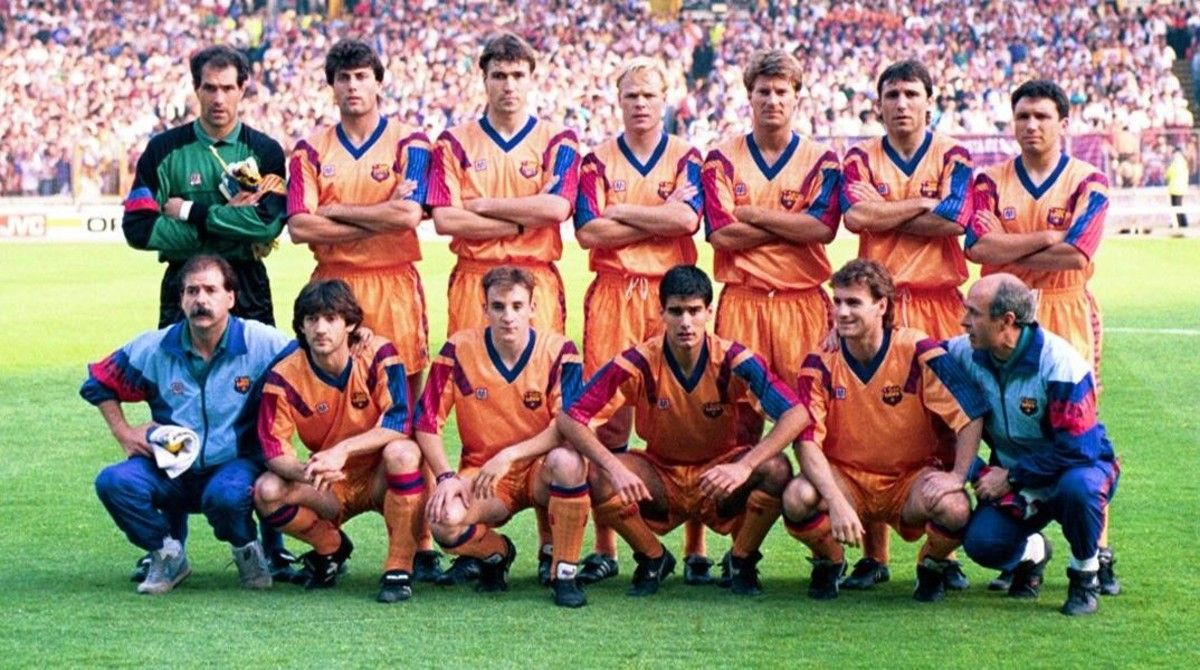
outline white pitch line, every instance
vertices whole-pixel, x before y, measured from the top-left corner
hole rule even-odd
[[[1199,336],[1200,336],[1200,330],[1195,329],[1149,328],[1127,327],[1104,327],[1102,332],[1107,333],[1151,334],[1158,335]]]

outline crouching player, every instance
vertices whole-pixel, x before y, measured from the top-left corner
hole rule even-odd
[[[798,379],[799,393],[814,421],[800,438],[798,452],[802,474],[790,483],[784,495],[784,518],[788,532],[811,549],[813,566],[809,596],[815,599],[835,599],[845,564],[842,544],[859,545],[863,538],[863,522],[889,523],[908,542],[927,536],[919,556],[914,599],[931,602],[944,597],[943,572],[952,565],[948,557],[959,546],[971,509],[963,484],[978,450],[986,404],[979,390],[940,345],[916,329],[893,327],[895,291],[891,278],[879,263],[854,259],[832,276],[831,282],[840,347],[836,352],[809,355]]]
[[[637,565],[629,595],[652,595],[675,567],[675,559],[656,538],[690,519],[700,521],[718,533],[732,535],[731,590],[739,595],[761,594],[757,568],[760,545],[781,511],[780,496],[791,474],[790,464],[780,453],[806,426],[809,418],[792,391],[772,374],[761,357],[739,344],[707,333],[706,326],[712,315],[712,283],[696,266],[675,266],[661,280],[659,296],[665,333],[618,355],[593,376],[577,401],[558,419],[559,429],[594,466],[589,476],[595,519],[615,529],[632,546]],[[635,407],[635,430],[648,443],[645,451],[614,454],[604,447],[593,431],[625,406]],[[776,422],[771,431],[755,445],[737,443],[740,408],[752,408]]]
[[[339,279],[310,281],[295,300],[293,324],[298,340],[285,351],[266,377],[258,418],[258,433],[268,471],[255,482],[255,504],[268,523],[314,547],[302,556],[309,588],[332,586],[354,546],[341,528],[344,522],[370,509],[382,513],[388,530],[388,551],[377,601],[387,603],[409,600],[419,517],[425,497],[419,450],[410,438],[406,372],[392,343],[375,337],[359,354],[350,351],[357,340],[364,313],[347,284]],[[312,454],[307,462],[299,461],[290,442],[295,432]]]
[[[550,330],[534,331],[529,324],[536,311],[534,278],[530,270],[504,265],[488,271],[482,279],[487,327],[465,329],[453,334],[434,361],[416,411],[415,437],[438,480],[426,514],[435,538],[448,553],[479,560],[478,591],[506,591],[507,574],[517,552],[510,538],[494,531],[519,511],[535,506],[549,512],[551,539],[551,584],[557,606],[581,607],[587,600],[575,579],[589,507],[585,462],[576,452],[564,447],[554,420],[567,400],[578,394],[582,384],[582,362],[575,344]],[[454,409],[463,449],[457,474],[448,464],[440,431]]]

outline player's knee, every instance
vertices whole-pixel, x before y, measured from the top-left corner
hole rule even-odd
[[[577,486],[583,483],[587,476],[587,470],[584,459],[575,450],[559,447],[549,452],[546,457],[543,465],[549,473],[553,483],[565,486]]]
[[[982,566],[992,568],[1002,568],[1012,556],[1014,549],[1009,538],[990,532],[988,528],[975,524],[969,524],[965,533],[962,548],[971,559]]]
[[[929,517],[942,526],[951,530],[956,530],[965,527],[970,518],[970,504],[966,493],[955,493],[942,496],[932,507],[929,511]]]
[[[819,495],[815,488],[802,475],[792,479],[785,488],[782,497],[784,514],[789,518],[797,521],[809,517],[816,509],[819,502]]]
[[[760,464],[755,472],[760,478],[760,483],[758,487],[774,495],[780,495],[788,485],[792,477],[791,463],[784,457],[778,455]]]
[[[456,525],[449,521],[444,522],[430,523],[429,527],[431,534],[436,542],[444,548],[451,549],[459,544],[459,538],[465,530],[462,526]]]
[[[262,475],[256,480],[253,490],[253,497],[256,508],[261,512],[267,513],[272,511],[282,503],[287,493],[287,485],[283,479],[273,473],[268,472]]]
[[[1058,487],[1058,496],[1064,509],[1076,512],[1100,505],[1101,496],[1098,484],[1088,468],[1076,468],[1066,472],[1060,480]]]
[[[412,440],[400,439],[391,441],[385,445],[382,456],[387,470],[393,473],[404,473],[416,471],[420,466],[421,456],[419,448]]]

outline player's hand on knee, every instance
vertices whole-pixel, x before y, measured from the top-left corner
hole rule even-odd
[[[829,511],[834,541],[856,547],[861,545],[864,534],[864,528],[856,512],[846,501],[830,502]]]
[[[503,449],[486,462],[473,479],[471,489],[474,498],[485,499],[495,496],[495,486],[510,470],[513,459],[508,449]]]
[[[920,489],[923,505],[927,510],[933,509],[944,496],[965,491],[964,481],[952,472],[932,472],[925,476]]]
[[[973,484],[977,497],[981,500],[997,500],[1012,490],[1007,481],[1008,471],[1000,467],[991,467],[984,470]]]
[[[147,432],[156,425],[152,421],[138,426],[127,426],[114,430],[113,434],[124,452],[130,457],[138,456],[153,457],[152,449],[147,439]]]
[[[701,475],[700,482],[701,492],[709,496],[724,498],[746,482],[752,474],[752,470],[746,465],[739,462],[716,465]]]
[[[609,473],[609,478],[614,490],[619,497],[623,504],[629,505],[652,499],[649,489],[640,478],[622,465],[618,465],[618,470]]]
[[[438,484],[428,502],[426,510],[427,518],[434,523],[449,523],[449,510],[456,500],[464,509],[470,505],[470,494],[466,483],[456,475],[443,480]]]

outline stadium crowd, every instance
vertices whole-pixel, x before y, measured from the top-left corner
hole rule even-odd
[[[183,65],[187,55],[207,43],[229,43],[247,52],[256,70],[243,107],[245,117],[289,147],[318,122],[335,120],[335,109],[322,78],[321,55],[341,36],[367,36],[388,59],[383,111],[424,127],[432,137],[450,124],[480,115],[485,101],[474,62],[481,34],[498,27],[517,29],[548,57],[537,72],[536,112],[576,128],[584,145],[594,145],[617,130],[613,74],[625,58],[640,53],[660,57],[669,67],[669,127],[701,147],[746,124],[748,106],[737,63],[757,47],[776,46],[795,52],[809,73],[796,121],[799,132],[820,137],[857,137],[881,134],[872,83],[884,64],[910,56],[927,63],[940,86],[932,125],[938,130],[958,134],[1004,134],[1012,123],[1007,93],[1015,82],[1051,72],[1071,96],[1073,133],[1093,132],[1117,139],[1195,126],[1185,92],[1171,68],[1175,58],[1190,58],[1193,72],[1200,70],[1200,12],[1181,3],[1132,8],[1118,2],[926,0],[776,1],[736,10],[717,20],[651,14],[645,2],[492,2],[476,0],[415,0],[404,3],[345,2],[351,11],[333,20],[323,16],[324,2],[280,1],[273,16],[249,0],[207,0],[187,4],[101,0],[0,0],[0,103],[9,112],[0,119],[0,194],[48,195],[73,192],[78,198],[119,193],[139,149],[151,135],[195,115],[195,101]],[[1141,168],[1126,182],[1145,183],[1155,172]]]

